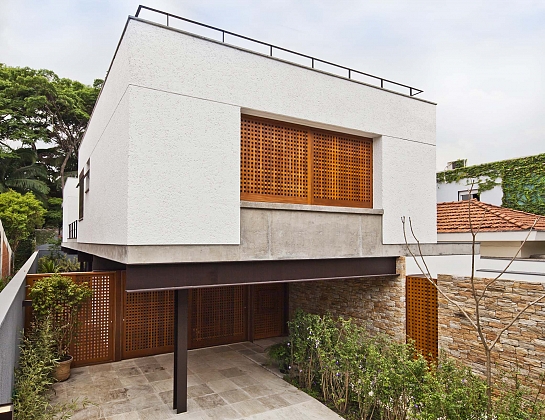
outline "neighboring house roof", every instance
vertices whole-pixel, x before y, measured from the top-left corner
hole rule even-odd
[[[474,231],[490,232],[524,231],[530,229],[537,218],[541,217],[534,227],[534,230],[545,231],[545,216],[538,215],[496,206],[473,199],[472,198],[470,207],[468,201],[462,201],[439,203],[437,205],[437,233],[457,233],[470,232],[469,213],[468,208],[471,208],[471,221]]]

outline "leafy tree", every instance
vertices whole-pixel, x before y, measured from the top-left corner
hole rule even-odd
[[[50,190],[46,183],[47,177],[47,171],[44,165],[37,163],[37,156],[36,151],[29,147],[23,147],[15,150],[5,146],[0,145],[0,194],[11,189],[21,193],[31,192],[41,199],[45,199]]]
[[[102,85],[103,81],[96,79],[92,87],[66,78],[60,78],[53,72],[49,70],[11,67],[0,64],[0,143],[6,145],[11,141],[19,141],[37,151],[36,143],[40,140],[46,143],[53,143],[63,157],[59,170],[61,190],[64,186],[64,173],[69,160],[76,156],[86,126]]]
[[[62,225],[63,216],[62,209],[62,198],[52,197],[47,200],[47,211],[45,215],[45,226],[50,227],[60,228]]]
[[[34,233],[34,229],[41,227],[44,222],[44,218],[45,210],[40,202],[36,199],[32,193],[26,193],[24,196],[17,192],[11,190],[0,195],[0,218],[5,229],[6,235],[15,255],[19,246],[22,241],[30,237]]]

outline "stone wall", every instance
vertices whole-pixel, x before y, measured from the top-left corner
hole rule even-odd
[[[492,355],[494,373],[499,369],[508,371],[517,365],[528,384],[539,384],[539,375],[545,372],[545,299],[529,309],[503,334]],[[501,280],[496,282],[490,287],[481,303],[480,313],[484,332],[489,340],[493,340],[502,327],[508,325],[518,312],[524,309],[528,303],[545,294],[545,284],[516,281]],[[477,334],[459,310],[439,294],[438,329],[439,347],[472,368],[474,372],[484,374],[485,366],[485,356]],[[469,278],[444,275],[438,275],[438,284],[474,318],[475,311]],[[482,291],[485,283],[491,279],[475,279],[476,289]]]
[[[370,332],[380,332],[385,333],[400,341],[405,341],[405,257],[399,257],[396,263],[397,277],[374,277],[357,279],[313,281],[309,282],[293,283],[289,284],[289,310],[291,319],[296,310],[300,309],[313,314],[321,314],[329,313],[335,317],[340,316],[353,318],[356,323],[366,326]]]

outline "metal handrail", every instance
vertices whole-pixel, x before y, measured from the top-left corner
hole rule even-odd
[[[357,74],[372,78],[380,81],[380,88],[384,88],[384,84],[387,83],[404,88],[409,89],[409,96],[416,96],[424,91],[404,84],[403,84],[366,73],[347,67],[324,60],[281,47],[238,34],[212,26],[156,9],[147,6],[139,5],[135,16],[138,17],[142,9],[161,14],[166,16],[166,26],[170,28],[170,18],[181,20],[193,24],[220,32],[222,35],[222,42],[225,43],[225,36],[226,34],[262,45],[269,47],[269,54],[272,58],[274,50],[282,51],[312,60],[310,68],[315,69],[315,63],[321,63],[335,67],[344,70],[348,71],[348,79],[349,79],[358,81],[352,77],[353,74]]]

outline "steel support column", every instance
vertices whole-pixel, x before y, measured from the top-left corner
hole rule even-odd
[[[175,340],[174,361],[174,377],[173,400],[173,408],[179,413],[187,412],[187,362],[188,340],[188,290],[175,290],[175,303],[174,307],[175,311],[174,340]]]

